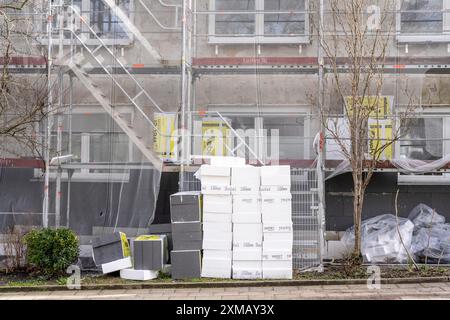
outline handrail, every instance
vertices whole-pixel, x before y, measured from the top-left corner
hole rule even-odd
[[[177,26],[178,22],[178,10],[181,6],[176,5],[172,5],[164,4],[159,0],[159,1],[162,6],[169,7],[175,7],[175,27],[168,27],[162,24],[159,20],[147,6],[144,2],[143,0],[138,0],[141,5],[148,13],[154,20],[159,26],[161,28],[165,30],[182,30],[180,29],[182,28]]]

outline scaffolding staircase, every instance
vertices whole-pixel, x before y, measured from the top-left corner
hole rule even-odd
[[[85,57],[84,55],[77,55],[58,59],[54,64],[70,68],[80,81],[84,85],[100,104],[106,112],[124,132],[145,157],[157,168],[161,169],[162,165],[162,161],[159,157],[153,150],[153,132],[155,130],[162,134],[144,110],[144,108],[150,105],[158,112],[165,113],[162,109],[151,96],[115,55],[114,53],[83,18],[75,8],[69,6],[69,10],[73,11],[74,19],[78,18],[82,23],[86,25],[89,32],[98,41],[98,45],[92,49],[87,45],[76,31],[70,28],[63,29],[72,33],[74,40],[81,44],[83,48],[83,52],[87,52],[91,58],[93,58],[98,65],[134,108],[135,113],[133,122],[127,120],[117,109],[108,97],[101,91],[99,86],[86,70],[86,66],[90,68],[90,62],[84,66],[81,64]],[[115,66],[121,69],[122,73],[127,77],[127,80],[134,84],[137,89],[138,93],[136,94],[119,83],[118,79],[113,75],[109,67],[104,65],[101,58],[95,54],[101,49],[107,53],[111,58]]]

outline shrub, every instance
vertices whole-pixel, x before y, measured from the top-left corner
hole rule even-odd
[[[28,233],[25,237],[25,242],[27,246],[27,261],[30,267],[47,276],[56,276],[66,271],[67,267],[77,261],[79,253],[79,247],[78,240],[73,231],[64,228],[56,229],[48,229],[34,230]]]

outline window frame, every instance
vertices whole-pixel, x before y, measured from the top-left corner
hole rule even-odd
[[[81,4],[80,13],[83,17],[86,23],[81,23],[81,32],[85,34],[91,34],[87,25],[93,27],[90,22],[91,20],[91,0],[81,0]],[[134,41],[134,36],[131,32],[127,32],[127,38],[122,39],[106,38],[102,38],[99,36],[104,44],[109,46],[111,45],[122,46],[126,46],[131,45]],[[129,7],[130,12],[129,17],[133,23],[135,19],[135,5],[134,0],[127,0],[130,2]],[[90,35],[87,40],[84,41],[84,44],[90,46],[97,46],[102,43],[97,39],[93,38],[92,39]],[[41,39],[41,43],[44,45],[48,45],[48,37],[46,31],[45,23],[41,24],[41,29],[44,34]],[[67,46],[72,45],[81,46],[82,44],[69,38],[63,38],[62,45]],[[61,43],[59,37],[53,36],[52,39],[52,43],[55,47]],[[58,20],[55,22],[58,23]]]
[[[71,182],[89,182],[93,183],[110,182],[120,182],[127,183],[130,179],[130,174],[129,170],[124,170],[124,172],[113,172],[109,173],[97,172],[90,172],[90,169],[80,166],[80,171],[75,171],[71,178]],[[92,163],[90,160],[90,147],[91,141],[90,137],[93,135],[98,134],[97,132],[81,132],[81,146],[80,163],[87,164]],[[74,107],[72,111],[72,115],[88,114],[103,114],[105,113],[102,107],[98,106],[80,106],[78,107]],[[132,163],[134,159],[134,147],[133,142],[129,138],[128,147],[128,152],[129,162]],[[134,113],[132,108],[124,106],[118,110],[123,110],[121,113],[130,115],[130,119],[134,119]],[[42,169],[34,169],[34,179],[43,179],[43,174]],[[54,168],[49,174],[50,180],[56,180],[57,173]],[[68,174],[66,170],[62,171],[61,178],[62,181],[68,181]]]
[[[428,175],[420,174],[403,174],[400,172],[397,173],[397,185],[450,185],[450,174],[445,171],[442,171],[437,174]],[[428,115],[437,115],[443,119],[442,135],[443,139],[442,144],[443,156],[450,153],[450,140],[445,140],[450,138],[450,107],[440,107],[438,111],[434,108],[428,108],[419,114],[416,118],[421,118]],[[396,142],[396,157],[400,157],[400,140]]]
[[[288,44],[310,44],[309,6],[309,0],[305,0],[305,34],[302,36],[295,36],[283,35],[279,36],[273,35],[264,35],[264,13],[255,13],[255,35],[238,37],[217,36],[215,30],[216,23],[215,14],[213,13],[208,15],[208,43],[213,44]],[[255,0],[255,11],[264,11],[264,0]],[[209,11],[215,11],[215,6],[216,0],[209,0]]]
[[[443,28],[441,33],[430,34],[402,34],[401,27],[401,16],[402,12],[401,8],[402,0],[397,0],[396,27],[396,38],[399,43],[416,43],[437,42],[441,42],[445,43],[450,42],[450,0],[441,0],[443,4],[443,22],[442,20]]]

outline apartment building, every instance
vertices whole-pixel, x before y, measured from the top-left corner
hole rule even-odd
[[[322,189],[315,161],[318,155],[313,143],[322,126],[320,109],[335,110],[336,116],[344,117],[344,98],[334,88],[334,73],[348,73],[346,50],[336,52],[338,64],[332,67],[320,43],[340,35],[334,24],[333,0],[58,0],[51,1],[32,0],[20,14],[27,18],[34,36],[33,54],[14,56],[8,67],[21,77],[47,73],[50,60],[51,105],[59,107],[49,122],[39,126],[44,145],[51,144],[48,159],[71,154],[70,161],[44,169],[46,163],[30,154],[4,154],[0,169],[0,226],[42,224],[48,215],[48,224],[68,225],[86,238],[115,229],[136,233],[151,226],[156,230],[169,222],[168,196],[179,189],[192,190],[199,186],[193,175],[202,157],[219,155],[244,156],[253,164],[289,163],[293,169],[294,220],[298,233],[305,229],[319,247],[323,217],[329,236],[352,225],[352,182],[350,174],[344,173],[326,180]],[[421,201],[450,217],[446,199],[450,192],[450,178],[445,170],[435,170],[419,175],[406,175],[388,163],[393,159],[439,160],[450,154],[450,96],[448,72],[450,65],[450,3],[444,0],[406,0],[397,2],[389,12],[383,12],[383,1],[363,1],[362,14],[375,21],[384,15],[382,28],[389,36],[383,72],[382,96],[386,97],[389,113],[399,110],[414,101],[416,115],[412,127],[392,148],[384,166],[379,167],[367,192],[364,217],[393,212],[395,191],[400,190],[400,213],[404,215]],[[329,139],[325,145],[323,168],[326,177],[336,170],[335,160],[342,160]]]

